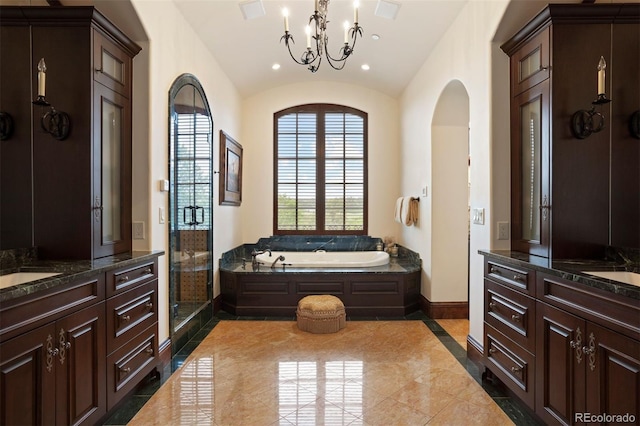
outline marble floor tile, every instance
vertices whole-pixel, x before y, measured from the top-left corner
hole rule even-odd
[[[469,333],[469,321],[466,319],[436,319],[437,323],[452,337],[464,348],[468,347],[467,346],[467,337]]]
[[[471,424],[499,425],[512,423],[504,412],[445,347],[423,321],[348,321],[346,328],[336,333],[319,335],[299,331],[294,321],[249,321],[223,320],[211,331],[131,420],[130,425],[166,424],[243,426],[249,425],[380,425]]]

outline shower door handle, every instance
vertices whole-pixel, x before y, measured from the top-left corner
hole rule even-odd
[[[199,206],[195,206],[194,209],[193,218],[194,224],[199,225],[199,224],[203,224],[205,220],[205,213],[204,208]],[[197,211],[200,210],[201,214],[201,219],[199,222],[197,219]]]
[[[187,206],[183,208],[183,222],[187,225],[192,226],[198,223],[195,220],[195,208],[192,206]],[[189,221],[187,221],[187,216],[189,216]],[[189,212],[189,214],[187,214],[187,209]]]

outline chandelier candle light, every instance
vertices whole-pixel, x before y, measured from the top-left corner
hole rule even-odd
[[[329,0],[315,0],[315,9],[313,15],[310,16],[309,23],[305,28],[306,38],[306,49],[301,56],[299,61],[293,54],[290,43],[295,43],[289,29],[288,10],[283,8],[285,34],[281,37],[281,41],[284,40],[290,55],[295,62],[301,65],[306,65],[313,74],[318,70],[321,64],[324,55],[331,67],[337,70],[343,69],[346,63],[346,59],[353,53],[358,34],[362,37],[362,28],[358,24],[358,3],[354,2],[354,23],[351,28],[348,21],[344,21],[344,41],[343,45],[339,51],[339,57],[333,57],[329,54],[328,45],[328,36],[326,32],[328,21],[327,19]],[[312,50],[312,40],[315,41],[315,48]],[[314,27],[312,33],[312,22]],[[348,43],[351,37],[351,44]]]

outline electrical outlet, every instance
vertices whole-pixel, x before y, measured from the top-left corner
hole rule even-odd
[[[500,240],[509,240],[509,235],[510,231],[509,222],[497,222],[497,226],[498,232],[497,239]]]
[[[140,240],[145,238],[144,229],[144,222],[134,222],[133,221],[132,226],[133,239]]]

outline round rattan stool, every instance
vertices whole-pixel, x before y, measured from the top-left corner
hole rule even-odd
[[[297,321],[297,325],[300,330],[318,334],[334,333],[337,332],[346,326],[346,315],[344,305],[340,299],[331,295],[311,295],[303,298],[299,301],[296,313]]]

